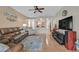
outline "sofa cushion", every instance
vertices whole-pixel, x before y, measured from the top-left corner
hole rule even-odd
[[[1,30],[0,32],[0,38],[2,35]]]
[[[7,39],[2,39],[1,41],[0,39],[0,43],[4,43],[5,44],[9,43],[9,40]]]
[[[8,29],[1,29],[1,33],[4,35],[8,33],[9,33]]]
[[[14,37],[14,43],[18,43],[24,39],[26,36],[27,38],[27,33],[25,32],[26,33],[21,33],[21,34]]]
[[[9,32],[13,32],[14,31],[13,28],[9,28],[9,30],[8,28]]]

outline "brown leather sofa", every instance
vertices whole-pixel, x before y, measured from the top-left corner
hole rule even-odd
[[[0,29],[0,43],[2,43],[8,45],[11,49],[15,49],[15,50],[11,50],[14,51],[17,50],[21,48],[21,46],[23,46],[22,44],[18,45],[26,37],[28,36],[28,32],[21,33],[21,31],[22,29],[20,29],[19,27],[14,27],[14,28],[2,28]],[[22,45],[20,46],[20,45]]]
[[[0,39],[1,39],[0,42],[7,43],[12,40],[13,40],[12,37],[13,37],[20,34],[19,28],[18,30],[17,27],[15,31],[14,29],[16,28],[1,28],[0,31],[1,36]]]

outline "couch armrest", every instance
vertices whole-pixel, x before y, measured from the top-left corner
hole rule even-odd
[[[0,39],[0,43],[4,43],[5,44],[9,43],[9,40],[7,39],[2,39],[1,41]]]
[[[11,48],[9,52],[21,52],[24,46],[22,45],[24,44],[17,44]]]

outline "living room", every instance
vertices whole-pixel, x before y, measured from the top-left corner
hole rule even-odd
[[[1,48],[0,52],[29,52],[33,51],[31,52],[51,52],[49,51],[53,52],[56,51],[60,52],[60,51],[64,52],[67,51],[65,52],[72,51],[79,51],[78,48],[79,40],[78,21],[78,17],[79,7],[77,6],[1,6],[0,9],[0,20],[1,18],[0,23],[0,44],[2,45],[0,45],[2,49]],[[53,9],[53,11],[55,12],[51,13]],[[70,33],[72,34],[68,34],[69,33]],[[67,36],[69,35],[69,37]],[[36,38],[38,39],[35,39]]]
[[[32,59],[50,59],[48,58],[57,59],[79,59],[79,30],[78,25],[79,17],[79,0],[0,0],[0,59]]]

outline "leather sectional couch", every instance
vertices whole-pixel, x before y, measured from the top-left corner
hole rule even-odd
[[[23,47],[22,44],[19,44],[23,39],[28,36],[28,32],[23,32],[23,33],[21,32],[23,29],[20,28],[18,27],[14,27],[14,28],[2,28],[0,29],[0,43],[2,43],[8,45],[11,49],[14,49],[14,51],[18,49],[20,50],[20,48],[22,49],[21,47]],[[17,47],[15,48],[15,47]],[[18,44],[19,44],[19,45]],[[21,46],[20,46],[21,45]],[[12,51],[13,51],[13,50]]]

